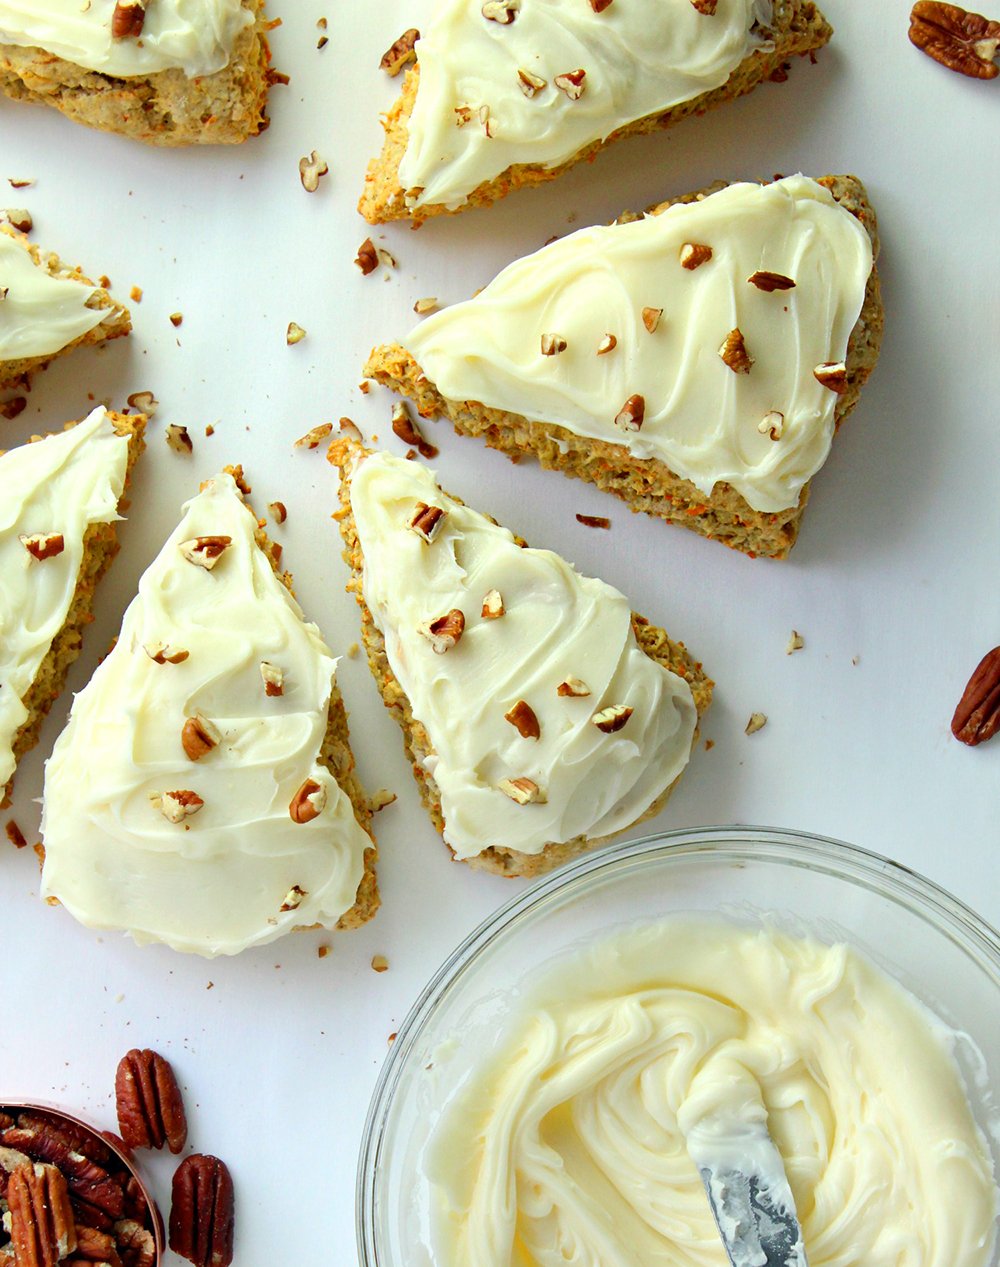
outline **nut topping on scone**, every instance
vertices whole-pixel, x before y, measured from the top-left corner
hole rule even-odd
[[[586,683],[577,677],[570,675],[557,687],[557,695],[564,697],[576,697],[580,698],[590,696],[591,692]]]
[[[814,376],[821,384],[839,395],[845,393],[848,387],[846,365],[843,361],[836,363],[824,363],[814,369]]]
[[[514,22],[520,9],[520,0],[487,0],[482,6],[481,12],[484,18],[502,25],[508,25]]]
[[[427,638],[436,654],[445,654],[456,646],[464,633],[465,623],[464,613],[458,609],[452,609],[445,615],[428,622],[421,623],[418,627],[418,632]]]
[[[289,804],[289,813],[292,821],[298,824],[305,824],[315,819],[322,813],[327,801],[327,792],[325,786],[310,778],[304,781]]]
[[[380,68],[392,77],[397,76],[405,65],[416,60],[415,44],[420,37],[419,29],[411,28],[395,41],[383,56],[380,62]]]
[[[643,324],[649,333],[655,333],[663,313],[663,308],[644,307],[642,311]]]
[[[691,0],[692,5],[700,14],[713,17],[716,13],[718,0]]]
[[[208,571],[213,570],[221,558],[232,545],[232,537],[219,535],[217,536],[202,536],[179,543],[180,552],[187,561]]]
[[[613,0],[589,0],[591,8],[595,13],[603,13],[613,2]]]
[[[497,786],[500,791],[520,805],[526,805],[531,803],[546,804],[546,797],[537,783],[526,777],[502,779]]]
[[[222,735],[216,726],[199,711],[187,718],[182,729],[182,746],[187,757],[192,761],[198,761],[222,742]]]
[[[645,398],[639,394],[634,394],[626,400],[621,410],[615,417],[615,424],[621,431],[632,432],[640,430],[645,417]]]
[[[148,657],[158,664],[177,664],[181,663],[189,658],[190,652],[184,649],[176,648],[162,642],[157,641],[143,645],[143,649]]]
[[[58,556],[63,552],[65,547],[63,534],[52,534],[19,534],[19,540],[32,558],[38,561],[42,561]]]
[[[626,724],[634,712],[633,708],[623,705],[612,705],[598,712],[591,719],[594,725],[603,732],[610,734],[621,730]]]
[[[536,714],[529,704],[521,698],[504,716],[505,720],[515,727],[523,738],[538,739],[540,735],[540,725]]]
[[[601,341],[597,349],[597,355],[605,355],[614,350],[617,346],[617,339],[615,335],[607,333]]]
[[[265,690],[265,695],[269,697],[278,697],[284,695],[284,675],[282,669],[268,661],[261,661],[260,666],[260,671]]]
[[[930,0],[918,0],[911,13],[909,37],[913,44],[935,60],[952,70],[967,76],[984,79],[995,79],[1000,72],[996,60],[1000,39],[1000,22],[990,20],[977,13],[967,11],[956,5]]]
[[[447,515],[446,511],[439,507],[433,506],[421,502],[416,505],[416,510],[410,521],[409,527],[428,544],[432,543],[439,531]]]
[[[491,620],[500,618],[505,615],[505,609],[503,599],[499,591],[491,588],[484,597],[481,614],[482,618]]]
[[[153,808],[158,810],[170,823],[181,824],[184,819],[197,813],[204,805],[204,799],[191,790],[175,790],[160,794],[150,793],[149,800]]]
[[[739,328],[735,328],[727,336],[719,351],[719,355],[723,361],[735,374],[748,374],[754,362],[753,358],[749,355],[743,335]]]
[[[557,88],[564,92],[570,100],[577,100],[583,95],[585,88],[586,72],[583,68],[559,74],[554,77],[554,82]]]
[[[533,98],[536,94],[547,86],[546,80],[522,68],[518,68],[518,73],[519,83],[522,91],[526,97]]]
[[[112,37],[117,40],[129,38],[137,38],[141,35],[145,20],[146,0],[117,0],[112,16],[111,31]]]
[[[782,274],[763,270],[755,271],[746,281],[765,293],[772,293],[776,291],[785,291],[793,288],[797,285],[794,280]]]
[[[714,254],[712,248],[706,245],[697,243],[685,243],[680,250],[679,256],[682,267],[691,272],[710,260]]]
[[[779,440],[783,434],[784,416],[780,411],[769,411],[759,423],[757,429],[762,435],[769,435],[773,441]]]
[[[308,893],[298,885],[294,885],[287,893],[279,909],[282,912],[287,912],[298,908]]]
[[[554,356],[562,353],[567,347],[567,341],[560,335],[553,333],[542,333],[540,342],[542,355],[547,356]]]

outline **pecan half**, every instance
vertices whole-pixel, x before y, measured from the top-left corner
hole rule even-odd
[[[554,79],[555,86],[565,93],[570,100],[577,100],[583,95],[586,84],[586,71],[582,68],[556,75]]]
[[[197,537],[180,543],[178,547],[185,560],[208,571],[213,569],[232,544],[232,537],[219,535]]]
[[[753,358],[748,353],[743,335],[739,328],[735,328],[727,336],[719,351],[719,355],[723,361],[735,374],[748,374],[754,362]]]
[[[497,785],[499,790],[518,804],[523,806],[532,803],[545,804],[547,798],[537,783],[527,777],[503,778]]]
[[[420,38],[419,30],[411,28],[395,41],[381,58],[380,69],[394,77],[398,75],[405,65],[416,60],[415,44]]]
[[[625,432],[635,432],[640,430],[644,420],[645,408],[645,398],[639,394],[634,394],[627,399],[614,421],[616,427]]]
[[[289,813],[292,821],[300,825],[308,823],[319,817],[325,807],[327,800],[327,788],[312,778],[307,778],[295,793],[289,806]]]
[[[406,404],[401,401],[394,406],[392,414],[392,430],[403,442],[416,448],[423,458],[431,460],[438,456],[439,449],[426,440],[413,419]]]
[[[956,5],[930,0],[918,0],[911,13],[909,39],[919,49],[949,69],[970,77],[988,79],[996,78],[1000,71],[995,59],[1000,45],[1000,22],[990,20],[977,13],[967,11]]]
[[[465,623],[464,613],[458,609],[451,609],[447,614],[430,621],[418,625],[418,632],[427,638],[436,654],[445,654],[456,646],[464,633]]]
[[[482,618],[492,620],[497,619],[505,615],[505,607],[501,593],[495,589],[491,589],[484,597],[481,612]]]
[[[504,716],[504,719],[517,729],[522,738],[538,739],[540,735],[540,725],[536,714],[529,704],[521,698]]]
[[[173,1176],[172,1201],[169,1222],[169,1245],[172,1250],[199,1267],[229,1267],[233,1260],[234,1222],[234,1193],[232,1179],[228,1169],[222,1161],[210,1155],[193,1154],[182,1162]]]
[[[77,1234],[66,1181],[59,1169],[46,1163],[16,1168],[10,1176],[7,1192],[10,1219],[10,1231],[16,1267],[53,1267],[77,1247]]]
[[[605,734],[615,733],[624,727],[632,715],[634,710],[630,706],[620,705],[612,705],[598,712],[591,719],[594,725]]]
[[[63,552],[65,547],[63,534],[52,534],[20,534],[19,539],[26,550],[36,561],[43,561],[58,556]]]
[[[848,386],[846,365],[843,361],[838,363],[825,363],[815,368],[813,372],[818,382],[839,395],[845,393]]]
[[[117,0],[112,16],[111,27],[112,38],[118,40],[129,38],[137,38],[142,34],[145,18],[146,0]]]
[[[416,506],[416,510],[409,523],[409,528],[428,544],[433,541],[443,525],[447,512],[440,507],[430,506],[420,501]]]
[[[679,258],[682,266],[691,272],[710,260],[714,254],[712,248],[706,245],[697,243],[684,243],[680,249]]]
[[[758,289],[766,293],[772,293],[776,291],[786,291],[796,287],[795,281],[784,275],[774,272],[763,270],[758,270],[748,277],[747,281]]]
[[[213,723],[198,711],[192,716],[187,718],[182,729],[181,741],[185,753],[191,761],[197,761],[218,746],[222,739],[221,733]]]
[[[132,1049],[119,1061],[115,1082],[116,1104],[120,1135],[128,1147],[162,1149],[165,1142],[172,1153],[179,1154],[183,1149],[187,1136],[187,1123],[181,1093],[171,1066],[159,1053],[148,1049]]]
[[[953,735],[962,742],[970,746],[975,746],[993,737],[1000,729],[1000,647],[996,647],[985,656],[972,675],[953,716],[951,727]]]

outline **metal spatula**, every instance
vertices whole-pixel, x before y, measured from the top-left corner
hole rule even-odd
[[[781,1156],[763,1126],[741,1134],[738,1157],[720,1155],[719,1150],[701,1146],[689,1136],[689,1152],[700,1172],[716,1222],[732,1267],[807,1267],[803,1238]]]

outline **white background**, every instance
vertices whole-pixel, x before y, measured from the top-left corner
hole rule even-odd
[[[635,607],[693,647],[719,685],[702,733],[716,745],[698,753],[656,828],[745,821],[827,833],[890,855],[941,883],[1000,923],[1000,739],[971,751],[950,738],[949,720],[971,670],[1000,637],[1000,416],[996,372],[1000,327],[997,232],[1000,84],[961,79],[925,58],[907,43],[908,0],[826,0],[837,36],[815,65],[797,61],[788,80],[662,135],[626,142],[546,188],[514,195],[490,211],[383,231],[399,270],[363,278],[352,260],[368,230],[354,211],[367,161],[381,143],[377,118],[399,87],[376,69],[381,53],[406,26],[423,24],[430,0],[273,0],[275,63],[293,82],[272,92],[270,132],[234,150],[159,151],[83,129],[45,109],[0,102],[0,201],[32,209],[38,243],[111,278],[118,298],[141,285],[132,339],[59,361],[36,381],[27,412],[0,427],[0,445],[87,413],[91,401],[151,388],[160,401],[116,563],[69,685],[80,690],[114,635],[137,581],[200,480],[230,461],[244,463],[259,512],[278,497],[290,508],[287,526],[275,530],[305,609],[341,654],[359,637],[334,523],[336,476],[319,451],[292,451],[292,440],[317,423],[349,414],[397,453],[387,394],[356,389],[369,347],[407,332],[418,297],[458,301],[548,237],[725,178],[853,171],[865,180],[881,221],[887,329],[882,361],[817,480],[800,541],[788,563],[754,562],[687,532],[630,514],[622,503],[582,484],[505,459],[432,424],[444,486],[626,592]],[[40,902],[33,852],[0,852],[5,951],[0,958],[0,1099],[22,1094],[58,1101],[112,1127],[114,1065],[130,1045],[155,1046],[173,1061],[186,1091],[193,1147],[226,1157],[237,1181],[239,1267],[354,1262],[354,1170],[365,1111],[388,1041],[423,982],[457,942],[515,889],[453,863],[422,812],[398,736],[361,659],[343,659],[340,677],[363,781],[399,791],[399,801],[377,818],[383,910],[361,933],[297,936],[235,960],[207,962],[90,931]],[[13,817],[36,840],[43,764],[69,709],[66,694],[18,774]],[[297,159],[317,148],[332,171],[312,197],[299,185]],[[193,458],[174,455],[161,437],[169,421],[187,423],[196,444]],[[612,517],[608,533],[578,526],[575,511]],[[165,1197],[173,1162],[156,1157],[150,1166]],[[767,729],[747,739],[743,728],[752,710],[768,714]],[[302,345],[284,345],[290,319],[309,331]],[[330,44],[318,53],[316,18],[328,16]],[[805,650],[785,656],[792,627],[804,634]],[[9,178],[35,178],[32,189],[7,191]],[[374,953],[389,958],[388,973],[371,971]]]

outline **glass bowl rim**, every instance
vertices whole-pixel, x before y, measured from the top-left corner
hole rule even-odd
[[[744,825],[728,825],[664,831],[589,852],[542,877],[498,907],[459,943],[430,978],[407,1012],[382,1067],[365,1120],[356,1178],[356,1235],[360,1267],[382,1267],[375,1237],[375,1183],[385,1128],[397,1084],[407,1064],[407,1056],[431,1018],[460,978],[477,962],[496,938],[512,929],[550,899],[584,885],[588,879],[642,857],[720,856],[729,861],[767,861],[808,869],[876,891],[921,918],[946,927],[968,953],[970,945],[991,962],[1000,983],[1000,932],[941,885],[899,862],[878,853],[834,838],[805,831]]]

